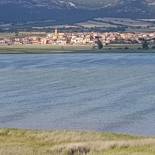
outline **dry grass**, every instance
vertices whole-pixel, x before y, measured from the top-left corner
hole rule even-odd
[[[125,135],[116,134],[108,133],[82,132],[54,131],[49,132],[41,131],[22,130],[12,129],[0,129],[0,155],[155,155],[155,138],[151,138],[137,137]]]

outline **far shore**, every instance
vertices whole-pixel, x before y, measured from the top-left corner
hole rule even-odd
[[[142,49],[142,46],[139,44],[111,44],[105,46],[101,49],[100,50],[95,48],[94,49],[92,45],[62,45],[64,46],[58,45],[6,45],[0,46],[0,54],[21,54],[30,53],[35,54],[54,53],[155,53],[155,48],[146,49]]]
[[[34,130],[12,129],[0,129],[0,155],[130,155],[155,155],[155,137],[148,137],[134,136],[122,134],[109,133],[80,131],[44,131]]]

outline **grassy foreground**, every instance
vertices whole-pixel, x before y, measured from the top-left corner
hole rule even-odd
[[[36,131],[28,130],[8,129],[0,129],[0,155],[155,155],[155,138],[151,138],[137,137],[126,135],[107,133],[86,132],[58,131]]]

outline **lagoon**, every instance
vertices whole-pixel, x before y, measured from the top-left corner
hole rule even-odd
[[[0,128],[26,128],[30,129],[61,130],[78,130],[103,131],[134,134],[139,135],[155,135],[155,54],[151,53],[107,53],[85,54],[79,53],[73,54],[68,54],[15,54],[11,55],[7,54],[0,55]]]

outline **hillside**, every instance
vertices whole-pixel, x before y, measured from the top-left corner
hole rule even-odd
[[[103,17],[119,17],[128,18],[126,17],[133,18],[155,18],[155,0],[100,0],[66,0],[0,0],[0,23],[19,23],[27,21],[46,20],[53,20],[55,24],[72,23],[82,21],[94,18]]]

